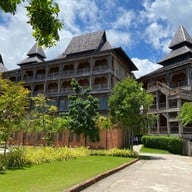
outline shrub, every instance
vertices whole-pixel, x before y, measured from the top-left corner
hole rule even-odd
[[[20,168],[24,166],[25,165],[24,156],[24,148],[22,147],[15,147],[9,150],[11,151],[7,153],[6,160],[6,167],[9,168]]]
[[[4,171],[6,168],[6,162],[4,156],[5,155],[0,154],[0,173]]]
[[[91,155],[107,156],[112,156],[127,157],[138,157],[138,153],[130,150],[125,149],[121,149],[113,148],[115,149],[105,150],[91,150]]]
[[[172,153],[177,154],[182,154],[183,152],[183,139],[174,137],[160,136],[143,136],[141,140],[144,146],[146,147],[160,149],[167,150]]]
[[[168,147],[168,151],[175,154],[183,154],[183,139],[177,138],[172,138],[169,140]]]
[[[50,147],[26,147],[25,150],[25,163],[28,164],[37,164],[49,162],[60,161],[65,161],[71,159],[88,156],[89,155],[89,151],[87,148],[83,147],[76,148],[60,147],[54,147],[56,148]]]

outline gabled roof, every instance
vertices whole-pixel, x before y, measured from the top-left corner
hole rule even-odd
[[[22,65],[30,63],[39,63],[44,61],[44,58],[46,58],[45,54],[41,46],[40,48],[38,45],[38,43],[35,43],[32,48],[28,51],[27,56],[29,56],[18,64],[18,65]]]
[[[0,72],[4,72],[8,70],[7,69],[4,65],[4,64],[1,54],[0,55]]]
[[[46,58],[46,56],[43,49],[41,49],[43,48],[39,46],[38,43],[35,43],[32,48],[28,51],[27,56],[39,55],[40,57],[45,58]]]
[[[192,44],[192,39],[188,32],[186,30],[183,26],[179,26],[179,27],[176,32],[169,46],[170,49],[171,47],[171,49],[180,44],[184,42],[188,42],[188,43]]]
[[[157,63],[161,64],[165,63],[164,62],[174,58],[177,57],[178,57],[185,54],[190,53],[192,53],[192,49],[190,47],[184,46],[182,47],[181,47],[175,50],[173,50],[159,62]]]
[[[186,30],[183,26],[179,26],[179,27],[174,36],[169,46],[170,49],[172,49],[170,53],[166,56],[159,62],[158,63],[164,66],[169,65],[173,63],[174,65],[174,58],[179,57],[182,55],[192,54],[192,39],[188,32]],[[183,56],[183,60],[185,59]]]
[[[82,53],[85,52],[93,52],[101,50],[111,49],[112,47],[108,41],[106,39],[106,35],[105,31],[96,31],[98,32],[94,32],[78,36],[74,37],[73,37],[68,46],[64,52],[61,56],[63,56],[65,57],[69,55]]]

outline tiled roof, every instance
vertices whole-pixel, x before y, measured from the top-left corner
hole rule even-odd
[[[160,64],[166,61],[176,57],[179,56],[184,55],[182,54],[190,53],[188,52],[192,53],[192,48],[185,46],[179,48],[174,50],[173,50],[159,62],[158,63]]]
[[[100,50],[103,51],[103,50],[107,50],[112,48],[112,46],[107,40],[103,45]]]
[[[192,44],[192,39],[191,37],[183,26],[179,26],[179,27],[176,32],[169,46],[169,48],[173,48],[175,46],[181,44],[179,43],[187,42],[191,44]]]
[[[35,43],[32,48],[31,48],[27,54],[28,57],[20,62],[18,65],[21,65],[29,63],[39,63],[44,61],[44,58],[46,58],[45,54],[41,46],[40,48],[38,45],[38,43]]]
[[[170,49],[172,49],[170,53],[166,56],[159,62],[157,63],[164,65],[165,67],[169,61],[170,60],[174,58],[178,57],[187,53],[192,53],[192,39],[191,37],[183,26],[179,26],[179,27],[174,36],[169,46]]]
[[[188,64],[192,62],[192,58],[191,60],[190,58],[182,62],[173,64],[171,65],[165,66],[151,72],[139,78],[140,79],[144,79],[149,77],[154,76],[154,77],[160,75],[164,72],[169,71],[173,69],[180,67],[178,66],[183,66]]]
[[[94,32],[78,36],[74,37],[73,37],[68,46],[63,54],[63,56],[67,56],[67,55],[80,53],[85,52],[92,52],[96,51],[109,49],[113,47],[106,41],[106,36],[105,31],[97,31],[99,32]]]
[[[43,47],[38,46],[38,43],[35,43],[32,48],[31,48],[27,54],[27,56],[38,55],[43,58],[46,58],[46,56],[43,49],[41,48]]]

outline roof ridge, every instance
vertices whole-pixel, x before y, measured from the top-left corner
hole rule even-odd
[[[46,56],[42,47],[38,45],[37,41],[28,52],[27,55],[28,57],[29,55],[29,57],[33,55],[38,55],[42,57],[42,58],[46,58]]]
[[[170,44],[169,43],[169,48],[172,49],[176,46],[184,42],[187,42],[191,44],[192,46],[192,38],[184,27],[185,26],[180,25],[177,30],[174,36],[173,37],[173,38]]]

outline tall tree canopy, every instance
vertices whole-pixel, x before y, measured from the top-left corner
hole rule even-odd
[[[8,141],[12,135],[17,129],[17,126],[22,118],[26,113],[28,108],[28,98],[29,90],[23,87],[22,83],[16,83],[6,79],[4,79],[0,77],[0,134],[1,138],[5,143],[5,155],[6,153],[6,146]]]
[[[181,112],[178,117],[180,118],[182,123],[183,123],[184,126],[188,125],[192,125],[192,102],[186,102],[182,105],[181,110]]]
[[[1,0],[0,3],[0,9],[7,13],[10,13],[15,14],[17,9],[17,7],[21,2],[25,2],[29,4],[26,7],[27,13],[28,19],[29,17],[28,23],[31,24],[33,31],[33,35],[38,43],[40,44],[38,45],[43,45],[46,47],[50,47],[54,45],[59,39],[59,36],[58,31],[61,30],[62,26],[63,26],[62,22],[58,19],[59,7],[57,3],[53,2],[53,0],[30,0],[32,1],[24,0]]]
[[[69,108],[68,112],[70,119],[69,126],[69,130],[74,133],[78,135],[83,134],[85,137],[85,146],[87,141],[88,136],[90,140],[95,141],[99,139],[99,130],[97,126],[96,125],[96,119],[98,115],[98,99],[97,99],[90,95],[90,89],[83,89],[76,80],[73,79],[71,83],[72,86],[76,94],[69,96]]]
[[[147,117],[147,112],[149,107],[152,103],[153,102],[153,98],[149,93],[148,95],[144,89],[142,89],[142,84],[137,82],[137,81],[132,78],[127,78],[117,83],[112,92],[112,94],[109,99],[109,103],[110,113],[114,121],[121,123],[121,125],[129,131],[129,133],[134,133],[135,130],[140,129],[143,125]],[[130,139],[129,137],[129,142],[131,142]]]

